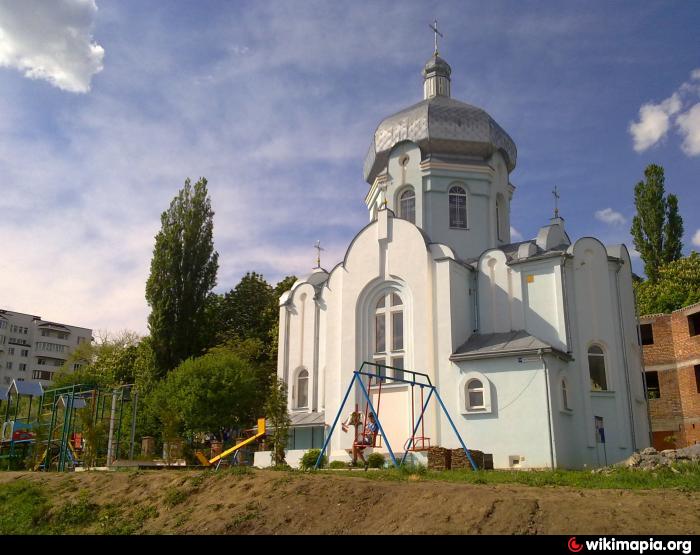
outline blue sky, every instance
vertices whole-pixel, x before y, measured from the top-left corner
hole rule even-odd
[[[186,178],[208,177],[215,217],[215,242],[221,258],[217,292],[231,288],[245,271],[260,271],[271,281],[309,271],[314,261],[313,243],[320,238],[325,247],[324,266],[336,264],[354,234],[367,222],[361,166],[378,121],[422,98],[421,67],[431,54],[433,37],[427,23],[437,18],[445,35],[440,51],[453,68],[452,96],[486,109],[514,139],[519,151],[511,220],[516,231],[528,239],[551,217],[553,185],[561,189],[561,209],[571,238],[592,234],[609,243],[632,243],[628,232],[634,211],[633,188],[649,162],[665,166],[667,191],[678,194],[686,231],[683,250],[700,249],[700,71],[700,6],[695,2],[342,2],[126,1],[88,0],[0,0],[0,233],[4,254],[0,271],[0,307],[112,332],[126,328],[146,333],[144,287],[160,215]]]

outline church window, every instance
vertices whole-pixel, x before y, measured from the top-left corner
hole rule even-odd
[[[588,361],[591,386],[591,391],[605,391],[608,389],[607,384],[606,373],[605,356],[601,347],[597,345],[592,345],[588,351]]]
[[[413,187],[409,187],[400,194],[399,213],[401,218],[415,224],[415,193]]]
[[[568,390],[568,388],[566,380],[562,379],[561,382],[562,401],[562,405],[564,410],[571,410],[569,403]]]
[[[308,408],[308,392],[309,374],[306,369],[301,369],[298,374],[296,381],[296,404],[295,408]]]
[[[378,375],[386,376],[386,368],[381,367],[386,365],[394,367],[392,377],[403,378],[404,359],[405,355],[404,348],[404,320],[403,301],[398,293],[389,291],[382,294],[375,306],[374,323],[374,334],[375,338],[373,360],[375,364],[381,365],[378,369]]]
[[[449,191],[449,213],[450,227],[465,229],[467,228],[467,196],[465,190],[459,186],[453,186]]]
[[[470,410],[485,408],[484,399],[484,389],[483,382],[477,379],[472,379],[466,384],[467,392],[467,408]]]

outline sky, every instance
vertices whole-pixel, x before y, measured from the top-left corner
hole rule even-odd
[[[315,264],[314,242],[321,239],[325,268],[341,260],[351,239],[368,221],[361,166],[380,120],[422,99],[422,66],[432,53],[434,36],[427,25],[436,18],[444,35],[439,51],[452,67],[452,97],[485,109],[515,140],[519,162],[510,179],[516,188],[511,207],[512,239],[532,238],[552,215],[554,185],[560,190],[560,210],[570,237],[596,236],[606,243],[632,243],[629,230],[634,211],[633,189],[650,162],[665,167],[667,192],[677,194],[685,226],[684,253],[700,249],[700,9],[698,2],[641,2],[403,1],[399,2],[151,0],[0,0],[0,307],[112,333],[125,329],[147,334],[145,286],[160,216],[187,178],[207,177],[214,213],[214,235],[220,263],[216,292],[229,291],[247,271],[259,271],[273,284],[286,275],[306,275]],[[643,272],[637,255],[633,270]]]

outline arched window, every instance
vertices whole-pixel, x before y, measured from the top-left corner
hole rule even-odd
[[[482,381],[477,379],[471,379],[466,384],[466,394],[465,396],[468,410],[485,409],[484,390],[484,386]]]
[[[562,405],[562,408],[567,411],[571,409],[569,404],[568,389],[567,383],[565,379],[562,379],[561,382]]]
[[[607,387],[605,355],[601,347],[597,345],[592,345],[588,351],[588,361],[591,386],[591,390],[596,391],[607,391]]]
[[[415,193],[413,187],[409,187],[401,193],[399,204],[399,214],[401,218],[409,221],[415,224]]]
[[[405,358],[404,341],[404,304],[399,294],[392,291],[381,294],[375,306],[374,317],[374,351],[373,358],[374,362],[381,365],[394,367],[393,376],[402,379]],[[380,375],[386,376],[386,368],[380,368]]]
[[[452,186],[449,191],[449,215],[450,227],[465,229],[467,228],[467,196],[465,190],[460,186]]]
[[[308,400],[309,372],[305,369],[303,369],[298,372],[296,380],[296,401],[295,408],[301,409],[302,408],[308,408]]]
[[[499,193],[496,198],[496,220],[497,234],[498,240],[505,241],[507,234],[506,235],[505,223],[506,217],[505,219],[504,207],[505,203],[502,195]]]

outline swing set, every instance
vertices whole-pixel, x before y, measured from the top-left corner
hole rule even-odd
[[[368,447],[381,447],[382,437],[393,464],[397,468],[404,464],[409,452],[426,450],[430,448],[430,438],[425,436],[424,421],[425,412],[432,398],[435,398],[446,417],[473,469],[478,469],[440,396],[436,386],[431,381],[427,374],[365,361],[359,370],[353,371],[353,376],[315,464],[315,469],[319,467],[344,408],[355,385],[358,384],[365,403],[363,428],[362,433],[358,435],[358,424],[355,422],[355,436],[352,450],[362,450]],[[411,415],[412,433],[405,443],[403,456],[398,462],[382,426],[379,416],[381,401],[382,386],[386,381],[411,385]],[[415,387],[419,388],[421,410],[416,421],[415,414]],[[378,429],[373,431],[367,424],[369,415],[373,415]],[[370,393],[376,393],[377,397],[376,408],[372,402]],[[355,404],[355,413],[359,415],[358,404]],[[387,370],[392,370],[392,376],[387,376]],[[426,389],[428,390],[427,398],[423,396]],[[421,431],[417,436],[419,427]],[[367,384],[363,383],[366,378]]]

